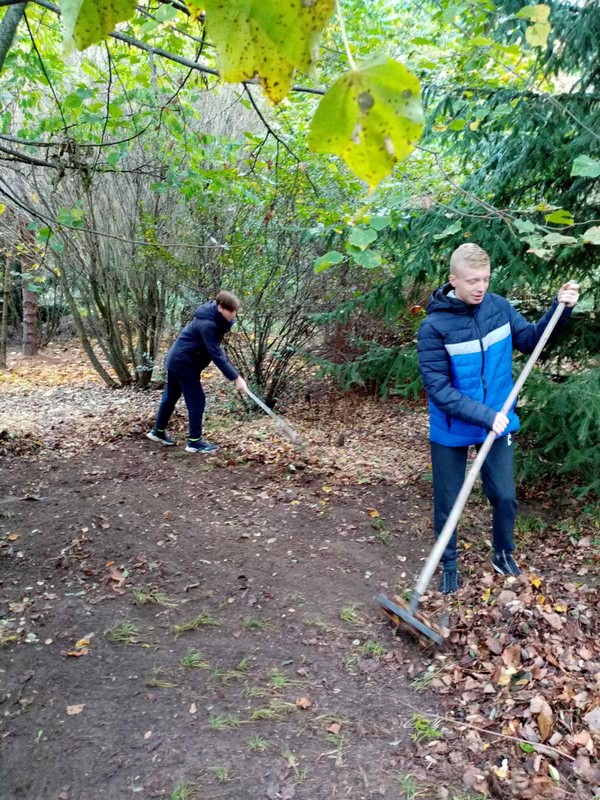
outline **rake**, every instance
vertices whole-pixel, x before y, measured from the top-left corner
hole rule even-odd
[[[288,422],[274,412],[259,398],[249,389],[246,386],[246,392],[250,399],[275,421],[278,429],[295,445],[302,445],[303,441],[301,437]]]
[[[417,583],[408,602],[396,596],[390,597],[382,593],[378,594],[375,599],[387,617],[397,626],[415,635],[422,641],[424,637],[440,645],[449,634],[448,629],[429,620],[418,609],[422,597],[426,591],[461,515],[485,460],[496,438],[496,434],[491,430],[486,437],[467,475],[445,524],[422,570]],[[565,303],[559,303],[536,346],[502,407],[501,412],[506,415],[513,406],[521,389],[553,331],[565,308]]]

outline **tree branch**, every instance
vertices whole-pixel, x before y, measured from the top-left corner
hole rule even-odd
[[[12,44],[16,33],[17,28],[25,12],[26,3],[12,4],[4,16],[0,25],[0,73],[2,70],[5,59]]]

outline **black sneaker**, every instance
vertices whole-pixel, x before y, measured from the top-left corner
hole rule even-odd
[[[508,575],[517,576],[521,574],[521,571],[509,552],[501,551],[495,553],[493,560],[493,567],[496,572],[502,575]]]
[[[147,438],[154,442],[160,443],[167,446],[172,446],[177,443],[169,437],[166,431],[159,431],[154,428],[153,430],[146,434]]]
[[[214,453],[220,449],[218,445],[209,443],[201,440],[194,441],[188,440],[187,446],[185,447],[185,451],[189,453]]]
[[[440,591],[446,595],[451,594],[457,591],[460,585],[459,576],[457,570],[444,570],[440,580]]]

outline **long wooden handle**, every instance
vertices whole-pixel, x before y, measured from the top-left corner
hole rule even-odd
[[[459,494],[431,553],[422,570],[411,599],[411,612],[415,609],[426,590],[448,544],[484,462],[496,438],[494,431],[490,431],[483,443],[464,482]],[[565,303],[559,303],[555,311],[547,325],[538,343],[528,360],[501,409],[501,413],[507,414],[514,404],[521,389],[558,322],[565,308]]]

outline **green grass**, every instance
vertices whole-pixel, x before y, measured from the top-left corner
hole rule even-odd
[[[385,546],[390,546],[392,542],[392,533],[388,530],[384,518],[378,517],[371,520],[371,524],[374,531],[375,538],[382,544]]]
[[[266,621],[255,617],[245,617],[243,621],[243,626],[244,630],[267,630],[270,624]]]
[[[263,720],[278,721],[285,719],[285,717],[296,709],[295,704],[285,703],[275,698],[272,699],[267,707],[260,708],[255,710],[250,717],[250,721],[259,721]]]
[[[418,714],[413,714],[411,722],[411,726],[414,731],[409,737],[417,743],[427,742],[442,739],[444,735],[439,728],[439,721],[424,717]]]
[[[194,796],[196,790],[192,785],[188,783],[180,784],[173,790],[170,796],[169,800],[191,800]]]
[[[212,773],[213,772],[218,782],[222,784],[229,782],[232,778],[229,765],[219,765],[210,769]]]
[[[250,698],[257,697],[262,697],[269,694],[269,690],[265,688],[260,686],[254,685],[245,688],[244,692],[245,696]]]
[[[335,632],[335,626],[328,623],[318,617],[306,616],[303,621],[306,625],[313,626],[318,628],[328,633]]]
[[[418,798],[430,796],[431,792],[431,786],[420,786],[417,780],[409,773],[395,776],[399,784],[401,792],[402,800],[417,800]]]
[[[206,669],[210,668],[209,662],[205,661],[201,652],[192,650],[190,650],[181,658],[180,665],[185,668],[202,669]]]
[[[378,660],[381,656],[385,655],[386,651],[384,647],[378,643],[369,641],[363,645],[363,652],[366,657],[372,658]]]
[[[146,682],[146,686],[153,688],[166,688],[164,689],[176,688],[177,685],[171,681],[159,677],[169,671],[164,667],[154,667],[152,675]]]
[[[252,752],[265,752],[269,746],[269,742],[258,734],[251,737],[248,741],[248,749]]]
[[[415,691],[419,692],[424,691],[430,687],[433,680],[441,674],[443,670],[430,667],[429,668],[414,678],[410,685]]]
[[[219,731],[232,729],[242,724],[242,722],[237,715],[231,714],[223,714],[212,718],[209,722],[209,727],[213,730]]]
[[[344,766],[344,756],[348,746],[348,738],[343,734],[338,734],[328,733],[325,738],[327,743],[334,745],[334,749],[327,754],[331,756],[335,759],[335,764],[338,768]]]
[[[176,638],[183,633],[194,630],[204,626],[220,626],[220,621],[204,612],[202,612],[195,617],[187,622],[173,626],[172,631],[175,635]]]
[[[160,592],[157,588],[146,589],[142,587],[133,590],[133,595],[134,601],[139,607],[148,604],[156,604],[168,607],[175,607],[180,604],[176,601],[169,598],[164,594]]]
[[[356,606],[343,607],[340,613],[340,619],[344,622],[355,625],[359,625],[364,623],[365,619],[363,615],[358,612]]]
[[[107,629],[104,634],[109,641],[117,642],[132,645],[137,643],[140,632],[138,627],[133,623],[126,620]]]
[[[269,675],[269,684],[272,689],[282,689],[294,685],[300,684],[300,681],[291,680],[283,673],[276,668],[270,670]]]

